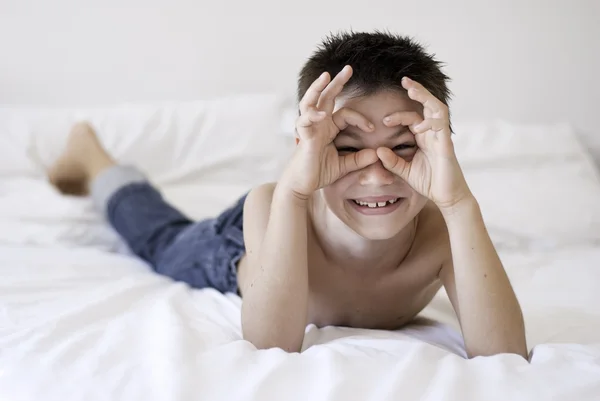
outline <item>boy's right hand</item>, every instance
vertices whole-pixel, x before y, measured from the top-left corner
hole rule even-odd
[[[340,156],[333,142],[338,133],[350,126],[354,126],[365,132],[372,132],[375,126],[361,114],[353,110],[343,107],[334,112],[336,97],[340,94],[352,75],[352,70],[350,66],[345,66],[330,83],[330,75],[325,71],[310,87],[299,104],[300,114],[295,124],[299,142],[291,162],[283,178],[286,186],[293,191],[296,196],[306,199],[316,190],[331,184],[348,173],[364,168],[378,161],[378,157],[375,149],[365,149],[348,155]]]

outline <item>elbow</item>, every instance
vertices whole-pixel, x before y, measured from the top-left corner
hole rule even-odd
[[[301,351],[304,338],[304,331],[299,331],[283,330],[279,329],[273,325],[262,323],[250,318],[243,313],[242,316],[242,329],[243,339],[253,344],[257,349],[262,350],[277,348],[289,353],[300,353]]]
[[[467,359],[472,359],[478,357],[489,357],[498,355],[509,354],[513,354],[522,357],[525,361],[529,362],[527,353],[526,349],[523,349],[515,347],[508,347],[504,348],[500,348],[495,350],[490,349],[482,350],[466,350]]]
[[[264,350],[278,348],[289,353],[300,353],[302,348],[302,340],[299,341],[293,338],[285,338],[280,335],[270,335],[259,330],[253,330],[243,329],[243,339],[251,343],[259,350]]]
[[[289,353],[301,353],[304,338],[306,318],[302,318],[301,314],[288,312],[296,309],[293,304],[290,307],[288,302],[281,302],[277,303],[278,308],[273,308],[273,301],[260,297],[261,293],[256,292],[256,286],[253,291],[248,291],[242,304],[241,315],[241,322],[243,339],[253,344],[256,348],[261,350],[277,348]]]
[[[504,319],[504,323],[496,325],[486,331],[479,331],[474,333],[465,339],[465,349],[468,359],[471,359],[480,356],[492,356],[504,354],[512,354],[520,356],[524,359],[529,362],[529,356],[524,319],[520,308],[516,308],[509,319]]]
[[[528,362],[528,353],[525,339],[524,337],[510,341],[497,342],[496,344],[490,344],[488,343],[479,347],[473,346],[466,348],[467,359],[471,359],[477,357],[485,357],[506,354],[512,354],[520,356]]]

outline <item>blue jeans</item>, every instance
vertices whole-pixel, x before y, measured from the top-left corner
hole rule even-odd
[[[149,263],[157,273],[188,284],[195,288],[213,288],[223,293],[232,292],[239,294],[237,279],[237,264],[245,252],[243,236],[243,207],[246,195],[242,196],[237,202],[217,217],[196,222],[192,221],[166,202],[158,191],[136,170],[129,167],[115,166],[100,174],[92,183],[91,190],[94,201],[105,213],[109,222],[124,240],[133,253]]]

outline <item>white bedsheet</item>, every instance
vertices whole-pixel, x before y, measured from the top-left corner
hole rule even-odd
[[[511,354],[466,360],[454,315],[443,289],[414,325],[395,332],[308,326],[301,354],[287,354],[279,350],[258,351],[240,337],[240,298],[210,290],[195,290],[152,273],[148,266],[133,257],[92,208],[89,199],[61,197],[43,179],[40,168],[51,161],[65,136],[62,131],[44,132],[45,127],[69,126],[59,110],[51,122],[9,110],[0,113],[0,400],[128,400],[418,400],[600,400],[600,231],[600,186],[577,145],[560,129],[517,130],[490,125],[488,131],[476,127],[471,138],[489,138],[470,152],[468,143],[461,145],[467,175],[482,204],[492,234],[524,310],[531,356],[529,362]],[[168,113],[145,109],[107,113],[110,124],[97,117],[103,140],[120,159],[142,164],[173,202],[196,217],[215,214],[253,184],[275,174],[278,164],[269,162],[280,153],[264,129],[274,106],[270,97],[262,106],[253,99],[252,116],[258,113],[251,140],[228,148],[241,126],[194,111],[192,119],[177,106]],[[168,141],[161,167],[151,164],[160,144],[148,143],[148,139]],[[497,137],[493,161],[481,156],[481,150]],[[520,160],[529,160],[532,168],[506,158],[517,148]],[[206,126],[231,133],[221,138],[206,133]],[[561,193],[561,183],[566,201],[539,202]],[[511,193],[507,188],[518,180],[519,190]],[[506,205],[521,206],[514,216]],[[197,162],[191,149],[205,154]],[[578,207],[560,209],[569,200]],[[250,113],[243,102],[237,113]],[[247,166],[242,177],[236,174],[241,165]],[[177,161],[180,153],[187,155],[182,165]],[[130,136],[124,136],[125,126],[133,129]],[[135,146],[147,147],[150,157]],[[547,220],[560,211],[555,222]],[[569,168],[559,169],[557,160]]]
[[[588,246],[506,252],[502,255],[525,312],[529,344],[532,348],[531,363],[510,355],[464,360],[462,344],[451,309],[442,291],[423,315],[430,319],[396,332],[308,326],[302,354],[287,354],[278,350],[258,351],[242,339],[239,325],[241,300],[233,294],[222,295],[213,290],[193,290],[152,273],[145,264],[127,254],[114,235],[91,210],[90,200],[60,197],[42,180],[15,180],[0,205],[7,206],[10,199],[21,199],[23,203],[13,202],[11,216],[4,209],[3,223],[20,214],[19,223],[0,225],[0,371],[0,400],[201,400],[214,399],[255,400],[386,400],[409,399],[438,400],[522,400],[540,399],[591,400],[600,399],[600,314],[597,309],[600,304],[600,247]],[[77,234],[49,223],[80,221],[82,228]],[[32,241],[48,234],[48,227],[54,227],[54,237],[46,236],[47,244]]]
[[[595,293],[600,274],[595,268],[578,285],[569,277],[600,261],[600,249],[579,249],[569,253],[539,256],[540,262],[551,258],[567,272],[559,278],[552,273],[521,282],[520,292],[532,290],[531,302],[524,303],[529,328],[540,343],[534,347],[530,365],[517,356],[505,355],[467,360],[458,355],[460,341],[452,329],[427,322],[396,332],[308,326],[302,354],[287,354],[278,350],[258,351],[241,337],[239,321],[241,299],[233,295],[224,296],[213,290],[192,290],[151,273],[145,265],[130,257],[92,249],[5,247],[0,248],[0,400],[196,400],[221,399],[244,400],[386,400],[409,399],[438,400],[596,400],[600,394],[600,344],[591,343],[600,328],[600,316],[571,301],[567,307],[553,306],[569,294],[583,302],[600,299]],[[543,285],[549,291],[545,294],[534,290]]]

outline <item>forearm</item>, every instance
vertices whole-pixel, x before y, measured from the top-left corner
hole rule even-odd
[[[489,355],[500,353],[515,353],[526,357],[527,352],[522,312],[511,285],[499,257],[487,232],[479,206],[475,199],[471,197],[444,214],[449,233],[453,261],[455,285],[462,331],[468,356]]]
[[[307,252],[307,201],[297,198],[283,187],[278,186],[274,192],[269,220],[263,241],[258,254],[249,262],[259,264],[250,278],[251,284],[247,287],[242,308],[242,323],[244,338],[250,341],[259,348],[279,347],[289,352],[299,352],[302,345],[307,319],[308,285]]]

